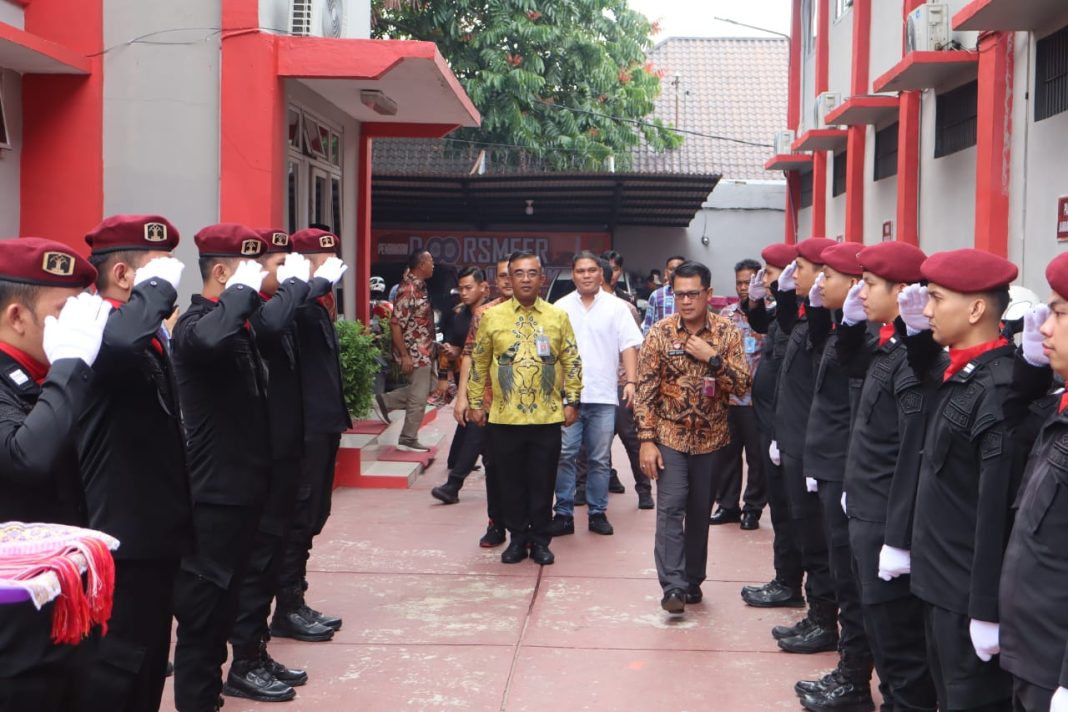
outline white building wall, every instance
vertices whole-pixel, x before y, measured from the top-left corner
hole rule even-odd
[[[8,24],[20,29],[24,29],[24,14],[23,7],[8,0],[0,0],[0,22]]]
[[[830,169],[828,170],[829,180],[827,194],[829,202],[827,213],[826,233],[825,237],[833,239],[844,238],[845,227],[846,199],[845,193],[833,198],[832,187],[833,164],[829,154],[828,159]]]
[[[0,68],[0,91],[7,120],[7,126],[12,149],[0,149],[0,238],[20,235],[20,174],[22,131],[21,77],[18,73]]]
[[[843,99],[848,98],[850,94],[852,75],[852,39],[853,33],[852,12],[848,11],[830,25],[829,42],[830,51],[828,79],[828,91],[839,93]]]
[[[899,0],[880,0],[871,4],[870,63],[870,79],[872,83],[900,61],[902,53],[904,32],[903,25],[903,3]]]

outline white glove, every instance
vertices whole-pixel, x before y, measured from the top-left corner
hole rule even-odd
[[[1000,652],[999,641],[999,624],[972,619],[969,628],[970,637],[977,656],[984,662],[989,662],[993,656]]]
[[[848,516],[847,505],[847,499],[846,494],[847,493],[843,492],[841,500],[841,506],[843,513]]]
[[[864,308],[864,304],[861,299],[860,294],[864,287],[863,283],[857,283],[848,292],[842,308],[843,314],[843,322],[848,326],[852,326],[860,323],[866,321],[866,314]]]
[[[135,286],[149,279],[156,278],[164,280],[177,290],[179,285],[184,264],[176,258],[170,257],[157,257],[150,260],[135,272],[134,281]]]
[[[80,358],[90,367],[98,356],[103,332],[112,306],[96,295],[83,293],[75,297],[69,297],[57,318],[49,314],[44,321],[43,348],[50,365],[64,358]]]
[[[314,276],[317,278],[325,278],[333,284],[337,283],[348,268],[346,264],[339,258],[331,256],[316,271]]]
[[[777,441],[772,441],[769,448],[769,457],[773,464],[777,466],[781,466],[781,458],[777,443]]]
[[[880,551],[878,567],[878,577],[888,582],[899,576],[911,573],[911,556],[909,551],[888,546],[884,544]]]
[[[292,278],[296,278],[302,282],[307,282],[310,278],[311,268],[311,264],[309,260],[301,254],[297,253],[288,253],[284,262],[278,267],[276,275],[277,280],[280,284]]]
[[[258,262],[250,260],[242,260],[238,265],[234,272],[224,286],[228,289],[236,285],[241,285],[246,286],[257,292],[260,290],[263,281],[269,273],[262,270],[262,266]]]
[[[1049,712],[1068,712],[1068,688],[1058,687],[1052,697]]]
[[[898,296],[898,300],[901,318],[905,322],[908,335],[913,336],[919,333],[930,329],[930,320],[922,313],[928,301],[928,292],[927,288],[918,284],[910,284],[905,287]]]
[[[787,292],[796,290],[796,281],[794,277],[797,267],[796,260],[793,261],[783,270],[778,279],[779,291]]]
[[[750,302],[763,300],[767,297],[768,291],[763,282],[767,269],[761,268],[751,279],[749,283],[748,298]]]
[[[1039,330],[1043,323],[1048,319],[1050,312],[1049,306],[1040,303],[1023,316],[1023,328],[1021,345],[1024,359],[1032,366],[1048,366],[1050,361],[1043,351],[1043,345],[1044,337]]]
[[[825,274],[820,271],[815,281],[808,294],[809,300],[809,304],[813,307],[820,308],[824,306],[824,304],[820,290],[825,280]]]
[[[806,489],[808,493],[818,493],[818,482],[815,478],[809,477],[805,478]]]

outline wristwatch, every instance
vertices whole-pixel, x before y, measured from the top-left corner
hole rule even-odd
[[[707,362],[710,367],[714,372],[720,370],[722,366],[722,358],[718,355],[714,355],[709,358]]]

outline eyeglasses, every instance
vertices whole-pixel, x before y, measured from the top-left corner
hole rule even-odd
[[[704,294],[706,290],[697,290],[699,291],[675,292],[674,294],[676,301],[692,301],[700,299]]]
[[[511,272],[511,278],[519,280],[530,279],[532,280],[538,278],[541,274],[540,270],[515,270]]]

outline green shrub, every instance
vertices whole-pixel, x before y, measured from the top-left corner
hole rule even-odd
[[[370,412],[375,380],[380,368],[380,352],[375,343],[375,338],[360,321],[337,320],[336,325],[340,351],[340,361],[343,393],[346,406],[353,418],[361,418]]]

